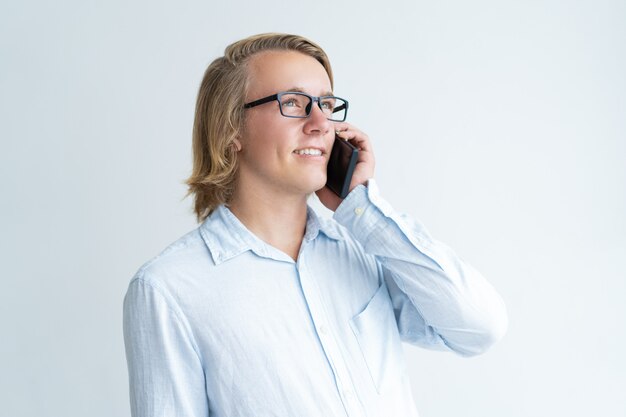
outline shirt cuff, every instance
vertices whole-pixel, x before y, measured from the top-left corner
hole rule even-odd
[[[367,186],[363,185],[359,185],[350,192],[335,211],[333,217],[337,222],[347,228],[358,241],[365,247],[373,232],[381,231],[386,227],[394,223],[398,225],[401,230],[406,228],[403,217],[395,212],[389,203],[381,197],[378,186],[374,178],[367,180]],[[430,240],[428,233],[424,227],[418,222],[414,222],[418,225],[418,239],[423,243]]]

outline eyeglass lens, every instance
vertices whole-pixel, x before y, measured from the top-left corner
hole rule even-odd
[[[312,101],[310,97],[302,94],[292,93],[283,94],[280,99],[282,114],[289,117],[307,117],[312,109]],[[346,106],[346,102],[340,98],[328,96],[326,97],[320,98],[320,107],[328,119],[336,121],[341,121],[345,120]]]

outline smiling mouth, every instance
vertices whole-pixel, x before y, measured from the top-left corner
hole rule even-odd
[[[324,153],[319,149],[309,148],[305,148],[307,149],[303,149],[295,150],[293,153],[300,155],[320,156]]]

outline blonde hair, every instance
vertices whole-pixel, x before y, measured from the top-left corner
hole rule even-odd
[[[233,195],[237,171],[237,150],[234,141],[242,131],[244,119],[244,102],[248,86],[248,75],[247,64],[252,56],[263,51],[297,51],[312,57],[322,64],[328,74],[332,88],[333,78],[329,59],[321,47],[306,38],[296,35],[276,33],[266,33],[252,36],[238,41],[226,47],[223,56],[214,60],[207,68],[200,86],[196,104],[192,138],[193,162],[192,173],[186,182],[188,189],[186,196],[194,194],[194,209],[198,222],[205,220],[218,205],[228,203]]]

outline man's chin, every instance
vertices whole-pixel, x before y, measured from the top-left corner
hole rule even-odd
[[[326,178],[324,177],[323,181],[318,182],[312,187],[312,191],[311,192],[313,193],[322,189],[326,186]]]
[[[298,187],[301,191],[308,195],[312,194],[321,189],[325,187],[326,181],[326,172],[321,173],[315,172],[317,173],[309,173],[306,177],[306,181],[303,177],[301,182],[299,182]]]

